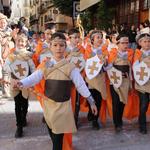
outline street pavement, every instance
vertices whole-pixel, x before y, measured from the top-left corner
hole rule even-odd
[[[80,117],[79,121],[80,125],[79,128],[78,133],[73,136],[73,142],[74,150],[150,150],[150,123],[148,123],[148,131],[149,131],[147,135],[141,135],[138,131],[138,125],[136,119],[131,122],[124,120],[124,127],[122,132],[117,134],[115,133],[111,119],[107,120],[106,126],[102,126],[99,131],[92,131],[91,124],[87,121],[85,113],[80,113]],[[0,98],[0,150],[51,150],[52,144],[50,139],[48,133],[46,126],[42,122],[42,110],[38,101],[30,101],[29,106],[29,110],[27,119],[28,121],[28,126],[24,128],[24,137],[19,139],[15,139],[14,136],[16,128],[15,122],[14,107],[14,101],[11,99]],[[150,121],[149,117],[147,121]]]

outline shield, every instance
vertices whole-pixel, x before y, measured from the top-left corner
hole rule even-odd
[[[141,61],[138,65],[134,65],[133,68],[134,77],[137,83],[142,86],[143,85],[149,81],[150,77],[150,68],[148,68],[147,64],[142,61],[142,63]]]
[[[122,72],[113,67],[111,69],[107,70],[107,73],[109,78],[111,82],[115,88],[119,88],[121,86],[122,82]]]
[[[47,58],[51,58],[52,56],[53,55],[49,52],[47,53],[41,54],[40,57],[40,62],[41,62]]]
[[[76,57],[74,56],[72,57],[71,58],[70,62],[75,64],[78,69],[79,67],[80,72],[84,69],[85,65],[85,61],[83,57],[83,56]]]
[[[29,75],[29,67],[27,62],[26,61],[16,60],[10,65],[10,67],[12,71],[12,72],[17,79],[23,79]]]
[[[103,64],[100,60],[98,56],[96,54],[94,57],[87,59],[85,66],[85,72],[88,79],[90,80],[97,76],[100,71],[101,71]]]

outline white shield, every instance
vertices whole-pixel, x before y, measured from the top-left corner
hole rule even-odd
[[[71,58],[70,62],[75,64],[77,68],[79,68],[80,71],[82,71],[85,66],[85,61],[83,57],[84,56],[79,56],[81,57],[71,57]]]
[[[51,58],[52,56],[53,55],[49,52],[45,53],[44,53],[40,55],[40,63],[47,58]]]
[[[136,81],[139,85],[143,85],[149,81],[150,77],[150,68],[148,68],[147,64],[142,61],[143,62],[138,63],[140,64],[134,66],[133,69],[134,77]]]
[[[97,76],[100,71],[101,71],[103,65],[104,64],[99,62],[101,62],[98,56],[96,54],[94,57],[87,59],[85,66],[85,70],[87,78],[90,80]]]
[[[23,79],[29,75],[29,67],[27,62],[26,61],[16,60],[10,65],[10,67],[11,69],[16,78],[21,79]]]
[[[113,67],[111,69],[107,70],[107,73],[109,78],[111,82],[115,88],[119,88],[121,86],[122,82],[122,72]]]

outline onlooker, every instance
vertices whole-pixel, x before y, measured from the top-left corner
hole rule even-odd
[[[132,25],[129,31],[129,48],[131,48],[135,50],[137,46],[136,44],[136,40],[135,40],[137,33],[136,34],[136,29],[134,25]]]

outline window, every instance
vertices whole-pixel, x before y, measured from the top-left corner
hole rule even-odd
[[[136,2],[135,11],[138,12],[139,10],[139,0],[136,0]]]
[[[41,26],[43,26],[43,17],[41,17]]]
[[[143,2],[142,6],[143,10],[150,8],[150,0],[143,0]]]
[[[135,2],[131,2],[130,8],[130,12],[131,14],[134,13],[135,9]]]

